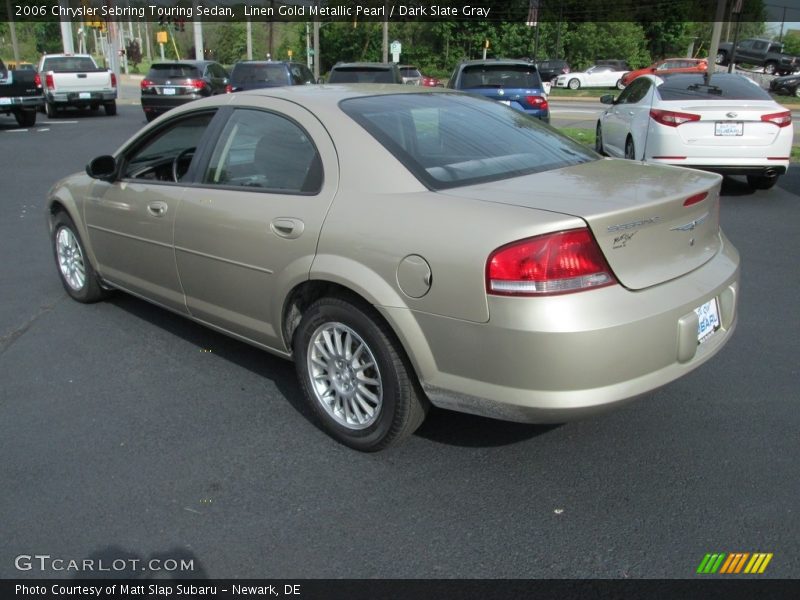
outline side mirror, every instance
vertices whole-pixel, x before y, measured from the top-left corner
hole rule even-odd
[[[600,102],[603,104],[608,104],[613,105],[615,102],[615,98],[612,94],[607,94],[600,97]]]
[[[115,158],[110,155],[103,155],[93,159],[86,167],[86,173],[91,177],[95,179],[106,180],[111,180],[116,172],[117,166]]]

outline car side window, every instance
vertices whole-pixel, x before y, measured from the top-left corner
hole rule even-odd
[[[173,120],[169,125],[161,128],[129,154],[125,158],[121,175],[121,179],[131,179],[170,182],[180,181],[187,171],[199,143],[214,115],[214,110]]]
[[[204,183],[229,187],[261,188],[267,191],[286,193],[317,193],[321,188],[323,179],[322,164],[316,148],[308,135],[299,125],[287,118],[274,113],[251,109],[236,109],[226,124],[216,144],[204,178]]]
[[[650,80],[638,78],[620,94],[617,104],[631,104],[639,102],[643,98],[645,97],[650,86]]]

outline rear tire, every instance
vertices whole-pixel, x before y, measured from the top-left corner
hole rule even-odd
[[[775,62],[769,61],[771,62],[767,62],[764,66],[764,73],[770,75],[774,75],[776,71],[777,66]]]
[[[117,113],[117,107],[115,101],[110,101],[112,102],[105,103],[104,106],[106,116],[115,116]]]
[[[91,303],[102,299],[107,294],[100,286],[96,272],[89,261],[83,244],[77,229],[72,220],[65,212],[59,212],[54,219],[54,223],[52,239],[54,255],[60,278],[67,293],[75,300],[82,303]]]
[[[145,112],[145,117],[147,122],[151,122],[159,116],[158,114],[150,112]]]
[[[635,146],[632,138],[629,136],[626,141],[625,146],[625,158],[631,160],[636,160],[636,155]]]
[[[36,110],[21,110],[14,113],[15,118],[19,126],[24,128],[31,127],[35,125],[37,116],[36,114]]]
[[[339,296],[320,298],[307,309],[293,337],[293,347],[296,371],[306,399],[324,430],[335,439],[357,450],[370,452],[377,451],[398,443],[412,434],[424,420],[429,404],[402,348],[390,328],[371,307],[355,300]]]
[[[768,175],[758,176],[752,176],[748,175],[747,178],[748,185],[755,190],[768,190],[775,186],[780,175],[766,176]]]
[[[573,78],[568,81],[568,88],[574,90],[578,90],[580,87],[580,81],[577,79]]]
[[[727,60],[727,53],[723,51],[719,51],[716,56],[715,63],[719,65],[723,66],[726,64]]]
[[[798,86],[794,91],[794,96],[800,98],[800,86]]]
[[[45,108],[46,116],[49,118],[56,118],[58,115],[58,110],[53,103],[49,102],[45,102]]]

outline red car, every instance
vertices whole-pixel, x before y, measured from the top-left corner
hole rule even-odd
[[[429,76],[423,76],[421,82],[423,86],[434,87],[444,87],[444,83],[438,78]]]
[[[707,59],[679,58],[668,58],[657,62],[648,67],[632,71],[624,75],[621,79],[623,85],[627,86],[639,76],[647,74],[691,73],[696,72],[706,72],[708,67]]]

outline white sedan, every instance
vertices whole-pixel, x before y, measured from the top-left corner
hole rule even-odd
[[[721,73],[713,76],[707,85],[704,74],[646,75],[638,78],[616,98],[610,95],[601,97],[601,102],[612,105],[599,117],[596,130],[596,150],[610,156],[691,167],[728,175],[745,175],[753,189],[770,189],[789,166],[793,135],[791,112],[777,103],[753,81],[741,75]]]
[[[559,88],[567,88],[576,90],[583,87],[616,87],[619,89],[625,89],[620,79],[629,71],[619,71],[610,66],[600,65],[595,65],[582,72],[576,72],[559,75],[555,81],[555,86]]]

